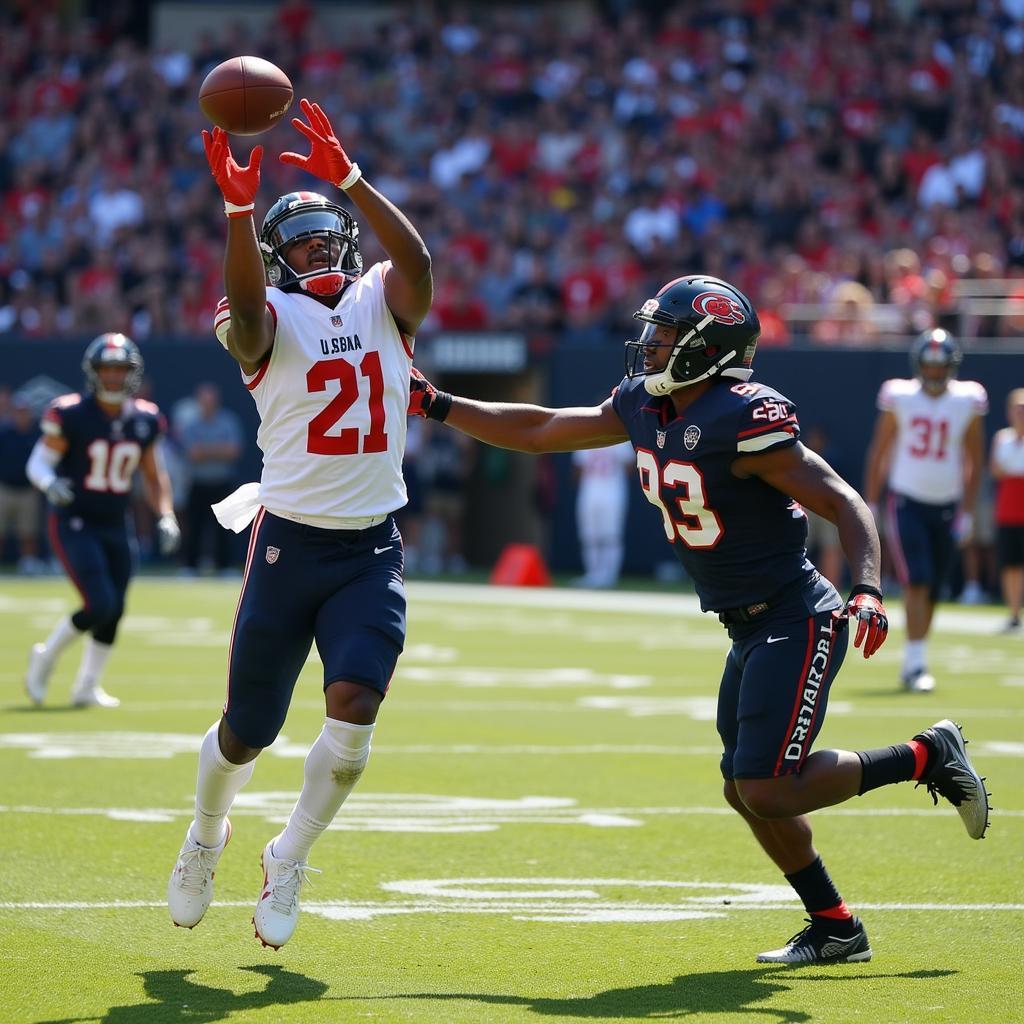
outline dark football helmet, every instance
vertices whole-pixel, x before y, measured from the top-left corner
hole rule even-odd
[[[646,325],[640,336],[626,342],[626,376],[631,379],[643,375],[646,390],[652,395],[663,395],[717,375],[745,381],[752,375],[751,365],[760,331],[759,319],[750,301],[735,287],[719,279],[704,275],[692,275],[678,278],[663,286],[655,297],[647,300],[633,316]],[[659,370],[649,367],[649,356],[654,349],[672,346],[665,369]],[[676,328],[672,342],[656,342],[656,333],[659,326]]]
[[[363,263],[358,244],[359,229],[353,217],[345,209],[317,193],[302,191],[282,195],[266,213],[260,233],[260,243],[269,284],[286,291],[302,290],[314,295],[329,296],[336,294],[348,283],[361,275]],[[329,260],[323,268],[301,274],[296,273],[286,260],[284,254],[286,248],[293,243],[315,237],[323,237]]]
[[[101,401],[113,404],[119,404],[139,390],[142,382],[144,362],[139,349],[135,342],[124,334],[109,331],[98,336],[88,345],[83,356],[82,367],[85,377],[86,392],[95,394]],[[126,366],[129,371],[120,390],[110,391],[103,387],[98,373],[99,369],[108,366]]]
[[[956,338],[943,328],[934,328],[924,332],[915,339],[910,351],[910,363],[913,374],[921,382],[923,389],[931,394],[942,394],[946,389],[950,380],[956,376],[963,357],[961,348]],[[925,369],[930,367],[940,367],[945,371],[941,374],[925,374]]]

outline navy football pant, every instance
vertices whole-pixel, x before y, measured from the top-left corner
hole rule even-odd
[[[956,549],[954,530],[956,504],[934,505],[921,502],[891,492],[887,505],[887,538],[894,568],[902,585],[928,585],[933,602],[938,600]]]
[[[89,631],[98,643],[112,645],[125,607],[125,597],[134,566],[135,552],[125,525],[109,526],[88,525],[78,516],[62,516],[50,511],[48,529],[51,547],[61,561],[69,578],[81,594],[84,607],[72,615],[72,624],[81,631]]]
[[[363,684],[385,695],[405,641],[406,619],[402,540],[393,518],[363,531],[321,529],[289,521],[261,509],[252,525],[244,577],[232,634],[225,716],[233,733],[247,746],[263,748],[273,743],[284,723],[294,687],[314,641],[323,664],[323,687],[338,680]]]
[[[717,727],[724,746],[721,769],[725,779],[774,777],[799,773],[824,720],[830,687],[845,658],[848,642],[847,620],[830,611],[803,618],[772,622],[735,640],[727,658],[719,692]]]

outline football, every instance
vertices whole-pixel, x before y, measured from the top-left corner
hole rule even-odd
[[[206,75],[199,92],[199,106],[206,117],[214,124],[234,135],[255,135],[266,131],[275,125],[286,113],[293,100],[293,88],[287,75],[273,63],[256,56],[239,56],[228,59],[215,67]]]

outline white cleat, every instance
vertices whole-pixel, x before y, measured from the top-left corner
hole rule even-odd
[[[42,704],[46,696],[50,677],[54,667],[54,660],[49,657],[45,644],[39,642],[32,647],[29,656],[29,663],[25,678],[25,691],[32,703],[37,706]]]
[[[925,693],[934,691],[936,684],[934,676],[925,669],[920,669],[906,674],[901,677],[901,682],[905,690],[909,692],[921,693]]]
[[[232,834],[230,820],[225,819],[226,833],[223,841],[218,847],[205,847],[193,841],[188,832],[168,882],[167,899],[171,920],[177,927],[194,928],[201,920],[212,902],[215,867]]]
[[[72,694],[72,705],[79,708],[94,707],[117,708],[122,702],[117,698],[109,694],[98,684],[88,686],[76,687]]]
[[[318,869],[310,868],[306,862],[280,859],[273,855],[272,848],[275,840],[271,840],[264,849],[261,861],[264,872],[263,888],[254,913],[253,922],[256,936],[264,946],[278,949],[290,939],[296,927],[299,913],[299,894],[301,887],[307,882],[309,873],[320,873]]]

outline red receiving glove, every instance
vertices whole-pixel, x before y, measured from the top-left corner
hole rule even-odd
[[[415,367],[410,367],[410,397],[408,409],[408,414],[441,421],[446,419],[452,403],[452,394],[441,391],[429,382]]]
[[[858,625],[854,640],[854,647],[860,647],[863,641],[863,655],[865,659],[874,654],[886,640],[888,632],[888,618],[882,600],[882,593],[875,588],[867,585],[857,585],[852,588],[847,604],[847,612],[850,618],[857,621]]]
[[[281,153],[279,158],[282,163],[295,165],[345,191],[357,182],[362,175],[358,165],[351,161],[335,134],[331,123],[319,105],[304,98],[300,100],[301,108],[308,121],[308,125],[298,118],[292,118],[292,125],[309,140],[311,148],[308,157],[292,152]]]
[[[240,166],[231,154],[227,133],[219,127],[213,127],[212,135],[203,129],[202,137],[207,159],[213,176],[225,199],[225,212],[229,218],[247,216],[253,211],[260,182],[260,168],[263,152],[261,145],[254,147],[247,166]]]

